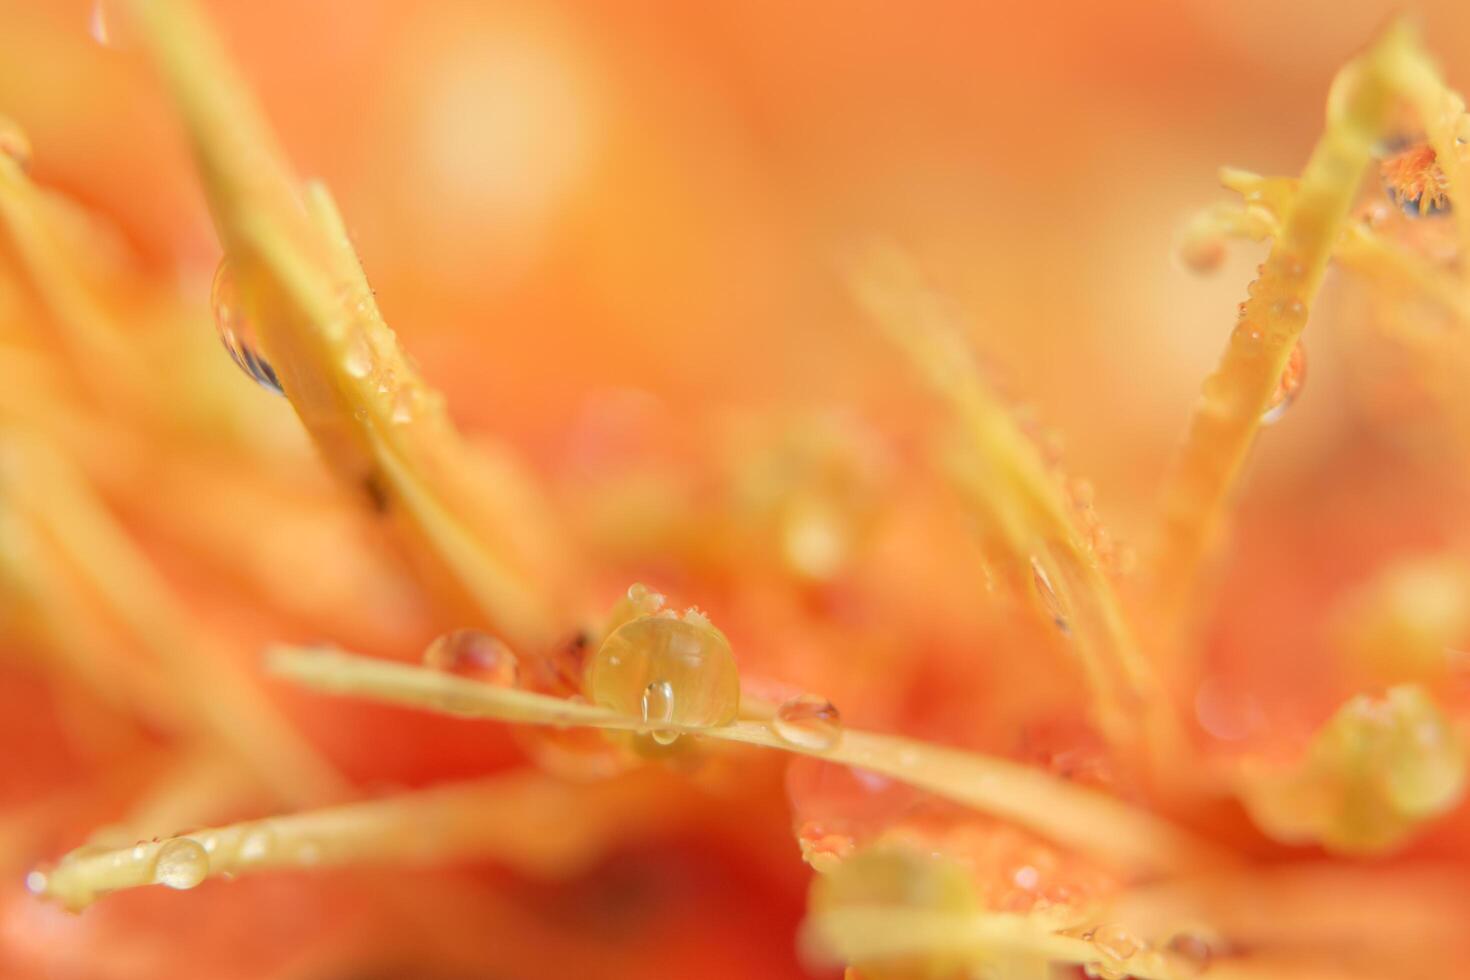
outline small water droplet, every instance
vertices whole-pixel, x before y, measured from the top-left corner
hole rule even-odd
[[[1293,348],[1281,377],[1261,418],[1261,424],[1270,425],[1280,420],[1298,397],[1306,376],[1306,357],[1303,345],[1299,341]]]
[[[181,890],[195,888],[209,875],[209,858],[203,847],[196,841],[189,838],[176,838],[165,843],[159,851],[154,864],[154,881],[168,887]]]
[[[811,694],[805,694],[787,700],[778,709],[772,721],[772,728],[778,737],[789,744],[820,752],[832,751],[840,740],[842,732],[840,715],[837,709],[826,699]]]
[[[484,683],[507,687],[514,687],[518,681],[519,665],[516,655],[500,640],[474,629],[461,629],[444,634],[434,640],[424,651],[423,662],[425,666]]]
[[[1232,338],[1238,342],[1259,343],[1264,337],[1262,330],[1252,322],[1247,320],[1241,320],[1232,331]]]
[[[1016,869],[1013,875],[1013,883],[1019,888],[1030,891],[1036,889],[1040,880],[1040,875],[1038,869],[1030,865],[1026,865]]]
[[[400,389],[394,397],[391,414],[391,421],[396,424],[405,424],[413,420],[415,414],[414,410],[415,396],[411,389],[405,387]]]
[[[25,881],[25,885],[27,889],[31,894],[38,895],[43,894],[46,890],[48,883],[48,876],[43,872],[39,870],[33,870],[27,874]]]
[[[1046,612],[1058,629],[1065,633],[1070,632],[1069,624],[1061,601],[1047,573],[1038,559],[1033,556],[1031,560],[1031,567],[1033,575],[1033,585],[1037,596]]]
[[[373,362],[372,353],[368,345],[365,335],[361,330],[355,332],[348,342],[342,363],[343,369],[349,376],[359,379],[367,377],[372,370]]]
[[[642,695],[641,704],[641,717],[643,722],[648,725],[666,724],[674,719],[675,697],[672,684],[665,680],[657,680],[648,684]],[[655,728],[651,733],[653,740],[661,745],[669,745],[677,740],[679,733],[673,730]]]
[[[1106,980],[1121,980],[1128,976],[1128,961],[1140,950],[1140,943],[1119,925],[1101,925],[1084,938],[1090,939],[1100,956],[1100,960],[1086,965],[1084,970],[1088,976]]]
[[[264,826],[259,826],[248,831],[241,842],[236,857],[237,862],[256,862],[261,861],[269,857],[273,848],[273,835],[270,829]]]
[[[1121,962],[1129,959],[1139,950],[1139,943],[1125,929],[1117,925],[1106,925],[1096,928],[1091,940],[1105,956]]]
[[[225,348],[237,365],[253,380],[268,390],[283,395],[284,391],[274,369],[256,350],[254,332],[242,306],[238,288],[230,261],[226,258],[221,260],[215,275],[211,291],[211,302],[217,330]]]
[[[1171,938],[1166,947],[1169,952],[1180,961],[1188,972],[1197,974],[1204,971],[1209,965],[1213,955],[1210,945],[1199,936],[1187,932],[1177,934]]]

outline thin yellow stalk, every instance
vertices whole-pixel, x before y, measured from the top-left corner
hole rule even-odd
[[[1338,74],[1329,103],[1327,126],[1301,177],[1299,187],[1217,369],[1206,382],[1175,467],[1163,491],[1159,546],[1153,569],[1153,585],[1167,628],[1182,611],[1220,527],[1225,508],[1265,411],[1301,333],[1363,175],[1372,159],[1373,146],[1387,125],[1403,66],[1423,58],[1410,31],[1400,24]]]
[[[548,648],[558,633],[556,609],[566,556],[524,472],[506,456],[480,460],[463,444],[448,419],[442,399],[420,379],[382,319],[331,199],[319,185],[302,189],[291,174],[264,121],[197,9],[183,0],[134,0],[130,7],[176,101],[196,153],[208,200],[233,270],[242,306],[296,411],[339,479],[400,516],[407,541],[430,569],[431,580],[475,611],[520,650],[535,652]]]
[[[802,924],[801,943],[808,956],[820,962],[861,964],[889,960],[956,956],[975,959],[1018,958],[1080,964],[1098,959],[1094,944],[1084,939],[1062,935],[1035,917],[1018,914],[943,912],[914,908],[874,906],[845,908],[810,914]],[[1133,973],[1142,980],[1146,974]]]
[[[1216,848],[1162,819],[1107,796],[1018,763],[887,735],[847,730],[830,750],[783,741],[767,723],[741,720],[727,727],[689,728],[659,724],[661,729],[809,755],[886,775],[981,811],[1017,823],[1129,874],[1143,875],[1214,865],[1228,860]],[[519,723],[593,727],[629,731],[647,730],[644,721],[595,706],[517,689],[487,685],[426,668],[321,649],[279,647],[269,652],[268,665],[271,672],[313,689],[467,717]]]
[[[672,816],[648,777],[640,776],[587,786],[561,783],[535,771],[527,770],[477,781],[311,811],[225,825],[119,847],[82,847],[65,856],[55,867],[34,872],[27,881],[32,891],[72,908],[82,908],[109,891],[167,883],[168,855],[184,855],[187,874],[173,880],[172,887],[193,887],[206,879],[281,870],[370,865],[431,866],[490,858],[531,876],[563,876],[581,868],[633,822],[661,821]]]
[[[1374,964],[1428,977],[1465,954],[1467,943],[1464,925],[1470,912],[1470,890],[1459,873],[1426,865],[1381,866],[1317,863],[1224,872],[1132,888],[1113,899],[1101,913],[1141,935],[1164,934],[1192,923],[1206,923],[1232,943],[1262,954],[1312,954],[1319,964],[1335,958],[1375,977]],[[1406,966],[1409,959],[1417,957],[1419,972]]]
[[[1143,732],[1161,755],[1171,754],[1178,742],[1175,722],[1152,668],[1141,653],[1115,591],[1076,524],[1059,487],[1033,443],[1017,427],[1006,407],[987,386],[953,316],[927,287],[906,257],[891,248],[873,247],[862,255],[852,271],[851,286],[858,303],[953,411],[966,442],[954,468],[956,481],[969,504],[984,520],[1002,552],[988,556],[1002,563],[1011,581],[1023,590],[1053,594],[1038,595],[1034,610],[1063,629],[1074,642],[1101,730],[1115,746],[1135,749]]]
[[[1384,237],[1363,222],[1349,222],[1332,256],[1347,266],[1369,275],[1390,274],[1419,294],[1429,296],[1463,322],[1470,323],[1470,291],[1452,275],[1423,257]],[[1219,203],[1197,217],[1193,224],[1194,233],[1206,237],[1232,237],[1258,241],[1279,236],[1282,217],[1289,211],[1296,192],[1295,187],[1260,199],[1253,199],[1262,185],[1295,184],[1280,178],[1268,178],[1228,168],[1221,176],[1226,185],[1248,197],[1251,203]]]
[[[1078,966],[1100,963],[1105,957],[1092,941],[1057,932],[1043,915],[937,912],[923,909],[875,906],[838,909],[812,914],[803,922],[801,940],[810,957],[823,962],[860,964],[889,961],[966,960],[978,968],[995,963],[1068,964]],[[1184,980],[1197,974],[1200,965],[1191,964],[1176,955],[1151,949],[1141,949],[1126,959],[1127,975],[1138,980]]]

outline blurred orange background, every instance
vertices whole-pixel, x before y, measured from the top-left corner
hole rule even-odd
[[[467,433],[508,440],[541,472],[572,480],[587,420],[620,403],[699,444],[730,413],[844,406],[872,419],[911,413],[912,385],[852,309],[834,270],[844,247],[875,233],[903,244],[972,326],[972,337],[1018,397],[1064,436],[1068,469],[1095,482],[1099,509],[1120,539],[1143,542],[1171,453],[1262,251],[1243,246],[1209,279],[1188,274],[1172,256],[1185,218],[1218,196],[1216,169],[1227,162],[1265,173],[1297,173],[1319,134],[1329,79],[1401,6],[1376,2],[1028,3],[535,2],[214,0],[206,5],[298,170],[333,188],[384,314]],[[1307,333],[1311,378],[1291,415],[1254,452],[1207,653],[1225,683],[1254,691],[1256,712],[1282,730],[1308,730],[1337,704],[1321,634],[1329,600],[1391,555],[1445,544],[1459,520],[1430,506],[1460,477],[1409,433],[1386,431],[1356,409],[1353,355],[1333,332],[1332,288]],[[0,1],[0,107],[30,134],[35,176],[114,221],[144,268],[197,297],[202,331],[218,246],[171,106],[122,26],[102,45],[92,3]],[[803,976],[792,942],[808,877],[788,833],[775,763],[756,826],[632,843],[589,878],[554,887],[507,881],[495,898],[471,897],[492,934],[541,955],[561,928],[605,928],[611,976]],[[252,942],[360,931],[334,904],[354,879],[328,877],[312,891],[290,875],[239,882],[228,895],[136,894],[89,911],[85,936],[58,910],[11,911],[0,923],[0,951],[76,944],[51,962],[56,977],[143,977],[156,961],[150,933],[174,929],[180,976],[254,976]],[[281,703],[360,784],[417,785],[496,769],[517,756],[505,733],[477,734],[463,725],[287,694]],[[30,749],[53,739],[57,719],[31,705],[42,685],[10,664],[0,685],[0,742],[23,755],[0,766],[0,803],[22,805],[86,778],[84,762]],[[1447,0],[1413,8],[1453,87],[1470,83],[1470,8]],[[213,593],[198,600],[210,621],[264,642],[279,628]],[[508,966],[546,977],[572,967],[529,954]],[[856,705],[881,676],[834,679]],[[187,578],[187,562],[159,543],[154,554],[175,579]],[[402,637],[383,637],[376,652],[403,657]],[[415,896],[413,877],[378,884]],[[1460,848],[1452,827],[1428,847]],[[282,961],[258,950],[262,972]]]

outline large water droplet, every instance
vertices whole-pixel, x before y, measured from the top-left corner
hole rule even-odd
[[[640,711],[643,722],[648,725],[668,724],[673,721],[676,701],[672,685],[667,680],[658,680],[648,684],[642,693]],[[653,740],[662,745],[669,745],[677,740],[679,733],[673,730],[654,728],[651,733]]]
[[[1304,348],[1299,341],[1292,350],[1283,373],[1261,418],[1261,424],[1270,425],[1282,418],[1298,396],[1306,376],[1306,357]]]
[[[48,877],[45,872],[38,870],[33,870],[26,875],[25,882],[25,886],[30,893],[36,895],[41,895],[46,891],[48,884]]]
[[[827,699],[807,694],[789,699],[779,707],[772,721],[772,727],[777,736],[789,744],[819,752],[831,751],[840,741],[842,731],[840,713]]]
[[[474,629],[461,629],[444,634],[434,640],[424,651],[423,662],[425,666],[484,683],[509,687],[517,685],[519,665],[516,655],[500,640]]]
[[[154,864],[154,881],[174,889],[192,889],[205,880],[209,872],[209,859],[204,849],[198,842],[188,838],[176,838],[165,843],[159,851]]]
[[[586,690],[595,703],[634,718],[668,722],[683,727],[709,727],[731,723],[739,711],[739,674],[727,639],[702,616],[688,612],[683,619],[663,614],[635,618],[621,625],[604,641],[588,662]],[[645,699],[651,685],[660,685],[645,715]]]
[[[224,346],[237,365],[253,380],[268,390],[283,395],[284,391],[273,367],[257,352],[254,331],[244,310],[231,264],[227,258],[221,261],[214,278],[211,293],[211,303],[218,333]]]

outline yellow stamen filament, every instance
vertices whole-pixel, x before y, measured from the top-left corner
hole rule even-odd
[[[538,772],[526,771],[386,798],[220,826],[121,847],[82,847],[64,857],[55,867],[35,872],[30,879],[31,890],[71,908],[82,908],[109,891],[159,884],[159,853],[177,840],[197,843],[206,863],[197,880],[270,871],[368,865],[430,866],[489,858],[528,875],[557,877],[577,872],[633,824],[652,826],[681,816],[677,808],[669,808],[660,784],[666,777],[652,770],[589,786],[560,783]]]
[[[556,621],[551,612],[565,554],[524,475],[509,458],[474,460],[450,424],[441,399],[418,377],[379,314],[331,199],[319,185],[300,190],[244,87],[231,71],[223,50],[192,5],[174,0],[135,0],[135,19],[175,98],[198,158],[208,199],[251,320],[294,408],[337,475],[355,489],[368,485],[402,507],[406,538],[437,573],[430,578],[457,600],[465,600],[517,648],[541,652],[555,639]]]
[[[897,737],[847,729],[836,747],[825,751],[784,741],[762,722],[742,721],[727,726],[696,728],[660,724],[684,735],[701,736],[809,755],[883,774],[987,813],[1008,819],[1129,873],[1142,875],[1222,863],[1228,859],[1212,846],[1164,820],[1115,799],[1017,763]],[[349,695],[461,716],[520,723],[589,726],[612,730],[643,731],[650,727],[641,720],[591,705],[520,690],[484,684],[422,668],[327,650],[277,647],[267,657],[270,671],[304,686],[332,694]]]
[[[1219,529],[1225,507],[1261,421],[1301,333],[1378,137],[1385,131],[1401,78],[1425,58],[1408,28],[1398,24],[1365,54],[1341,70],[1333,86],[1326,128],[1303,173],[1296,194],[1217,369],[1206,382],[1175,467],[1164,489],[1159,549],[1153,569],[1155,593],[1165,617],[1165,631],[1182,611]]]
[[[1361,221],[1347,224],[1332,256],[1354,270],[1367,275],[1390,274],[1415,294],[1430,297],[1464,322],[1470,323],[1470,295],[1455,277],[1422,256],[1383,236]],[[1269,178],[1227,167],[1222,173],[1222,183],[1246,197],[1246,203],[1217,203],[1190,222],[1194,233],[1259,241],[1279,237],[1282,218],[1289,212],[1296,194],[1296,184],[1281,178]],[[1277,193],[1262,194],[1260,187],[1276,184]]]
[[[1042,609],[1074,637],[1100,727],[1115,746],[1136,747],[1139,724],[1160,752],[1171,752],[1176,743],[1175,722],[1151,668],[1139,650],[1116,593],[1071,518],[1056,481],[1048,472],[1035,446],[1019,431],[1007,410],[984,383],[958,325],[904,255],[890,248],[873,247],[860,256],[852,271],[851,286],[860,305],[954,412],[966,440],[963,457],[955,461],[955,478],[967,500],[994,531],[1014,583],[1024,590],[1042,575],[1047,589],[1055,593],[1058,610]]]
[[[822,962],[859,964],[884,961],[958,957],[980,966],[995,962],[1026,962],[1036,969],[1052,964],[1095,964],[1102,958],[1094,942],[1055,931],[1042,915],[937,912],[921,909],[876,906],[839,909],[812,914],[803,923],[801,940],[809,956]],[[1180,963],[1175,955],[1150,949],[1141,949],[1127,958],[1127,975],[1138,980],[1184,980],[1197,974],[1198,967]]]

